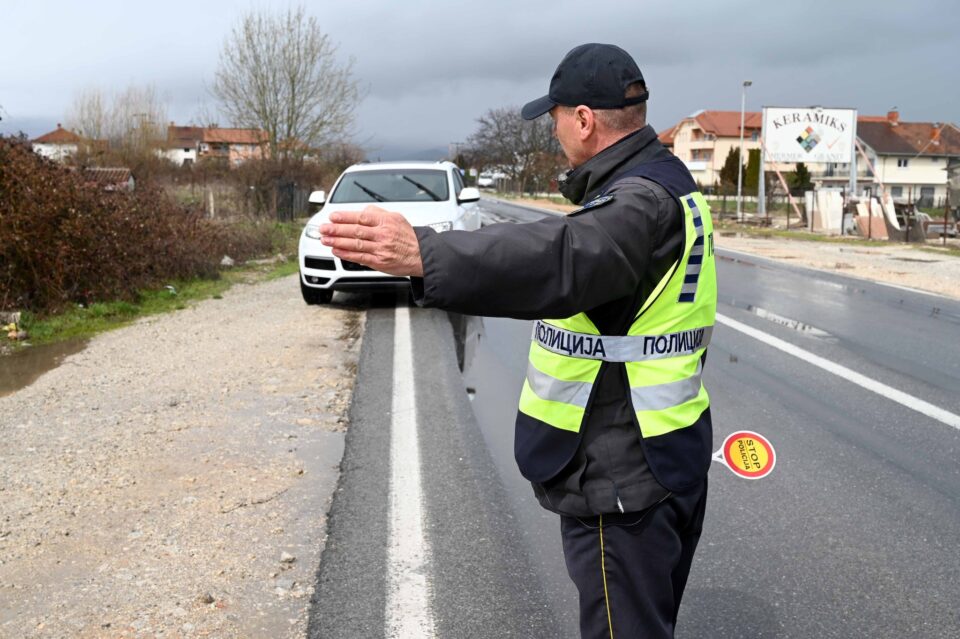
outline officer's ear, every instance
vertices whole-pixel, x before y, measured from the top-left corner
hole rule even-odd
[[[596,117],[592,109],[584,105],[580,105],[575,108],[574,116],[580,141],[586,141],[594,132],[596,128]]]

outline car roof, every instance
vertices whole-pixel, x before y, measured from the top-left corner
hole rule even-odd
[[[347,168],[344,172],[398,169],[428,169],[432,168],[440,170],[445,170],[458,167],[453,163],[448,161],[429,162],[431,161],[392,161],[390,162],[383,162],[363,163],[355,164]]]

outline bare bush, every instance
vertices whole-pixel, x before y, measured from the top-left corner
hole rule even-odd
[[[239,261],[271,250],[269,227],[264,233],[250,227],[225,227],[214,224],[195,211],[177,205],[161,191],[149,187],[132,192],[108,192],[84,179],[82,172],[63,167],[34,154],[22,140],[0,137],[0,308],[47,312],[71,303],[135,298],[138,290],[163,284],[172,279],[216,276],[221,258],[227,253]]]

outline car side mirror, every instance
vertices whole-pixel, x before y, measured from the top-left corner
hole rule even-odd
[[[477,202],[480,198],[480,193],[478,189],[473,187],[464,187],[457,197],[458,203],[462,203]]]
[[[317,204],[321,205],[325,203],[325,191],[321,190],[313,191],[310,195],[308,201],[313,204]]]

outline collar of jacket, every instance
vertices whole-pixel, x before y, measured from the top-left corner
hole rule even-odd
[[[600,193],[607,185],[610,179],[623,170],[651,159],[662,147],[657,138],[657,134],[649,124],[623,138],[601,151],[578,167],[561,175],[558,181],[559,190],[568,199],[578,205]]]

